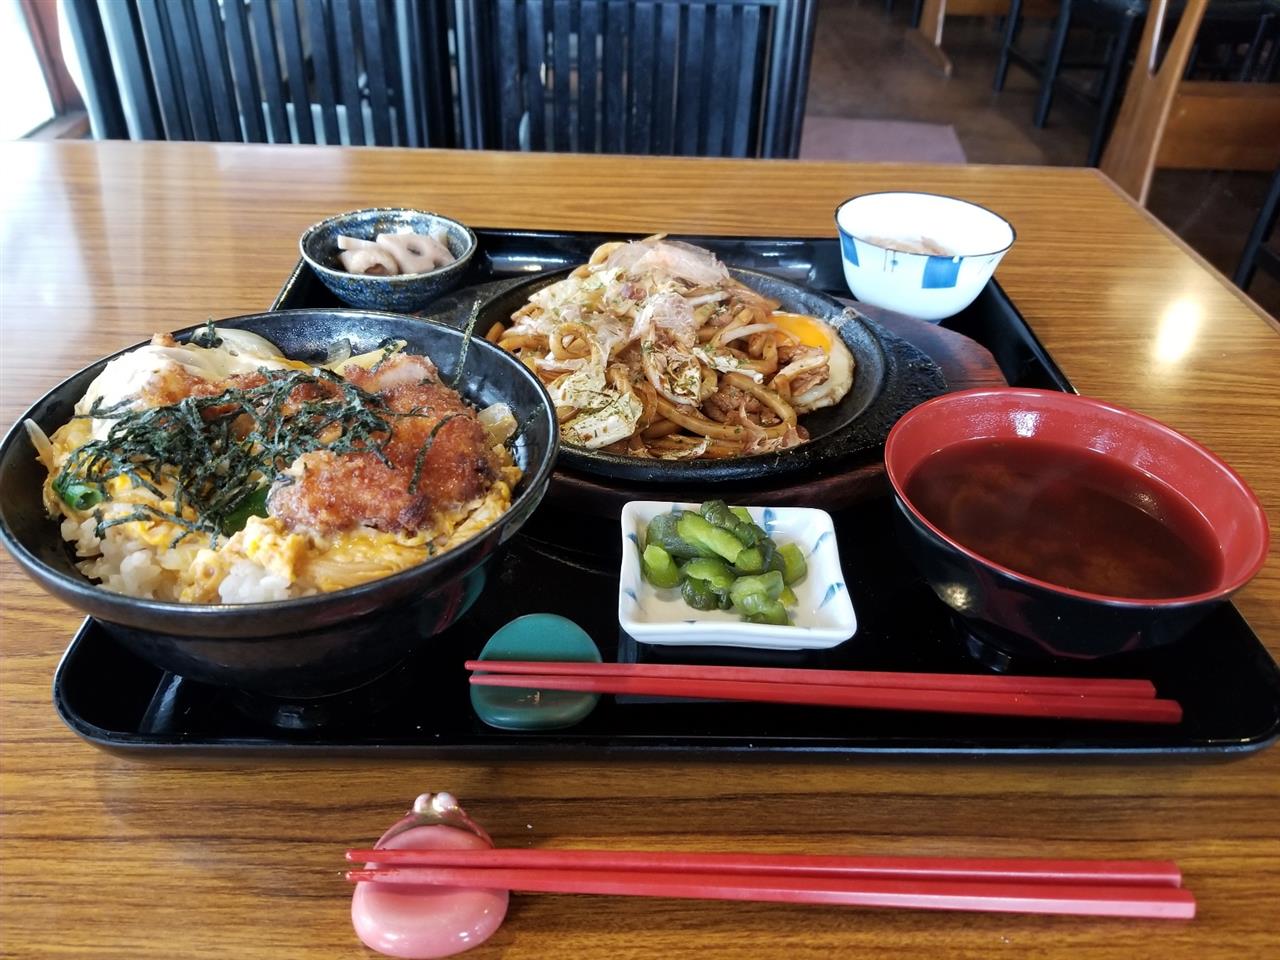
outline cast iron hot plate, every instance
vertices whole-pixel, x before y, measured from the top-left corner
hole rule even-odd
[[[664,461],[609,453],[562,443],[559,468],[614,480],[694,486],[727,481],[750,481],[766,475],[773,480],[810,474],[879,451],[893,423],[910,408],[943,392],[946,386],[935,364],[902,339],[893,336],[863,314],[816,290],[757,271],[734,269],[732,275],[758,292],[778,301],[784,311],[819,317],[835,328],[855,359],[853,387],[839,404],[801,416],[800,422],[810,434],[809,442],[781,453],[720,459]],[[493,285],[478,295],[477,331],[485,331],[496,321],[506,322],[538,290],[565,277],[569,271],[556,271],[513,283]],[[463,312],[450,306],[442,314],[453,319]],[[451,298],[465,305],[466,293]],[[431,308],[425,315],[439,317],[441,312]]]

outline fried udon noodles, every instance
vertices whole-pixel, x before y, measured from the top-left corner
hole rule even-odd
[[[477,411],[441,379],[430,358],[405,352],[399,340],[372,352],[316,366],[284,357],[270,342],[249,332],[209,328],[183,345],[165,334],[109,363],[76,406],[76,416],[48,437],[30,420],[27,428],[47,472],[43,502],[77,552],[79,569],[106,589],[138,597],[204,603],[282,600],[346,588],[409,568],[474,536],[506,512],[521,474],[506,446],[517,424],[505,404]]]
[[[485,336],[516,355],[544,381],[556,406],[564,443],[633,456],[674,459],[730,457],[779,451],[808,440],[800,415],[838,403],[852,387],[855,361],[836,330],[819,319],[780,311],[779,304],[733,278],[726,267],[705,249],[657,236],[640,241],[605,243],[567,277],[540,289],[505,323],[495,323]]]

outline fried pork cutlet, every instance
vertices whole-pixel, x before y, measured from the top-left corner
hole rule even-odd
[[[270,494],[269,511],[291,528],[308,528],[328,535],[363,525],[389,532],[412,532],[431,527],[434,516],[454,510],[485,494],[498,476],[499,463],[483,425],[456,392],[440,382],[435,366],[425,357],[394,354],[372,371],[352,365],[342,371],[343,377],[368,392],[380,395],[391,413],[392,434],[383,451],[389,465],[371,452],[338,455],[327,451],[304,454],[287,471],[288,482],[278,482]]]

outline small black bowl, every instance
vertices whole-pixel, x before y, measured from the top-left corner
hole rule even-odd
[[[331,292],[343,302],[359,308],[410,313],[420,310],[461,283],[477,247],[476,235],[462,223],[435,213],[404,208],[368,208],[332,216],[311,226],[300,236],[299,247],[302,257]],[[347,273],[338,259],[338,236],[343,235],[370,241],[384,233],[412,232],[425,233],[442,224],[447,231],[446,244],[456,259],[451,263],[428,272],[385,276]]]
[[[157,666],[188,678],[282,698],[314,698],[347,691],[386,673],[419,644],[447,628],[470,607],[484,586],[485,570],[497,550],[529,518],[546,491],[558,445],[558,425],[547,394],[537,378],[513,356],[478,338],[467,346],[458,390],[474,406],[508,403],[521,425],[512,452],[524,475],[508,511],[498,521],[464,544],[398,574],[340,591],[286,601],[245,604],[187,604],[133,598],[97,587],[80,573],[55,521],[48,517],[41,499],[45,472],[21,421],[30,418],[49,434],[65,422],[92,380],[112,357],[105,358],[67,379],[31,407],[0,443],[0,540],[30,577],[58,598],[98,619],[112,636]],[[247,330],[264,336],[290,357],[320,362],[335,343],[348,338],[356,352],[372,350],[387,338],[404,339],[410,351],[430,356],[447,384],[457,375],[464,334],[444,325],[396,315],[341,309],[313,309],[274,312],[222,320],[218,326]],[[191,328],[174,334],[182,341],[201,328]]]

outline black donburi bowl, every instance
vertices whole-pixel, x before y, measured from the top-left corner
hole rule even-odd
[[[409,351],[430,356],[446,383],[453,383],[461,363],[460,394],[478,408],[505,401],[521,425],[512,452],[524,475],[509,510],[494,524],[460,546],[395,575],[336,592],[285,601],[247,604],[184,604],[127,597],[95,586],[78,571],[57,522],[47,516],[40,495],[45,472],[21,422],[29,417],[49,434],[71,417],[75,404],[112,356],[103,359],[65,380],[30,408],[0,443],[0,541],[30,576],[55,596],[101,621],[111,635],[148,661],[184,677],[281,698],[314,698],[342,692],[380,676],[404,658],[417,644],[444,630],[468,609],[484,585],[485,569],[499,547],[526,522],[546,491],[558,444],[557,421],[543,386],[516,358],[478,338],[463,352],[463,334],[454,328],[405,316],[346,309],[309,309],[258,314],[220,321],[218,326],[248,330],[266,337],[290,357],[319,362],[334,344],[348,338],[356,353],[374,349],[388,337],[405,340]],[[199,328],[191,328],[174,334],[183,341]]]

